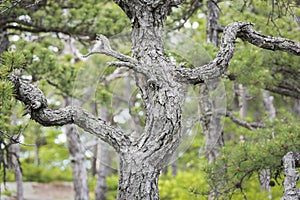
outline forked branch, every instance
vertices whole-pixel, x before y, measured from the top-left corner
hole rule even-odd
[[[103,54],[114,58],[122,62],[118,62],[108,63],[109,66],[113,65],[117,67],[128,67],[128,68],[133,70],[136,72],[146,75],[147,73],[146,69],[142,68],[138,61],[135,59],[129,56],[123,54],[112,49],[109,42],[108,38],[107,38],[103,35],[97,35],[97,37],[93,48],[88,54],[83,56],[85,58],[89,57],[90,55],[97,54]]]

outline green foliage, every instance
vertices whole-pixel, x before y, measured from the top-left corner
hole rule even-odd
[[[171,199],[173,200],[192,199],[196,200],[197,199],[207,199],[204,197],[202,197],[195,194],[195,191],[200,184],[201,186],[199,190],[202,191],[208,189],[206,184],[205,181],[204,176],[205,176],[203,172],[196,170],[188,170],[186,171],[179,171],[177,175],[175,177],[171,177],[171,175],[167,175],[161,176],[159,182],[160,198],[163,200],[167,200]]]
[[[272,178],[279,183],[281,175],[281,159],[288,151],[300,151],[300,128],[297,124],[297,121],[291,122],[294,120],[285,118],[286,119],[277,119],[274,123],[274,128],[264,129],[259,129],[255,131],[250,131],[243,128],[236,129],[235,131],[237,135],[239,134],[245,136],[245,141],[237,139],[236,140],[232,140],[222,148],[222,156],[219,157],[215,163],[206,167],[205,170],[207,174],[207,179],[211,188],[218,188],[221,194],[228,198],[228,197],[241,190],[248,194],[252,194],[247,192],[247,180],[248,180],[256,176],[264,169],[269,169],[271,173]],[[275,134],[275,138],[271,137]]]
[[[31,163],[23,162],[22,163],[23,177],[23,181],[36,182],[41,182],[43,183],[57,181],[72,181],[73,179],[72,172],[70,168],[70,167],[63,169],[62,168],[49,165],[48,167],[44,166],[36,166]]]
[[[35,1],[17,2],[10,5],[6,12],[2,11],[0,16],[4,18],[18,18],[24,21],[16,21],[18,22],[14,29],[19,30],[27,30],[30,32],[59,32],[70,35],[79,36],[88,36],[95,39],[96,33],[102,32],[102,34],[111,35],[118,33],[125,27],[129,25],[129,21],[125,16],[125,15],[120,8],[110,1],[98,1],[90,0],[82,2],[72,0],[67,2],[59,1],[47,1],[46,3],[43,1],[37,2]],[[9,1],[5,1],[9,4]]]

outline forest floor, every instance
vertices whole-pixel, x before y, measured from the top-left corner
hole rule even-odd
[[[66,182],[60,183],[43,183],[29,182],[25,182],[23,183],[24,191],[24,200],[70,200],[74,199],[73,184],[73,183]],[[3,200],[13,200],[17,199],[16,196],[16,185],[17,184],[8,182],[7,184],[6,182],[6,189],[8,190],[4,190],[4,188],[3,183],[0,183],[1,185],[1,194],[0,199]],[[7,194],[9,195],[3,195],[3,193]]]

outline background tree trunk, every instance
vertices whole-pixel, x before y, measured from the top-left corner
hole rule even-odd
[[[83,146],[82,146],[77,128],[75,125],[66,125],[67,145],[70,153],[72,170],[73,170],[73,178],[75,195],[75,199],[78,200],[87,200],[89,199],[88,178],[87,179],[86,163]]]
[[[264,105],[269,115],[269,118],[270,122],[274,121],[274,120],[276,116],[276,112],[273,102],[274,97],[270,95],[269,91],[264,91],[264,100],[263,98]],[[267,191],[268,193],[268,198],[271,199],[272,199],[271,190],[269,183],[270,183],[271,177],[271,173],[269,169],[263,169],[261,173],[260,174],[260,181],[261,187],[262,189]],[[273,140],[275,138],[274,131],[272,131],[272,136]]]
[[[36,143],[35,145],[34,154],[34,164],[37,166],[39,166],[39,148],[40,148],[39,144]]]
[[[208,162],[210,164],[214,162],[219,154],[219,148],[224,145],[223,138],[222,130],[221,117],[220,113],[217,114],[215,108],[215,99],[211,99],[209,93],[210,92],[214,91],[219,83],[219,80],[212,80],[214,81],[209,81],[205,83],[200,86],[200,97],[199,106],[201,115],[200,120],[201,124],[203,128],[203,132],[205,136],[205,151]],[[206,12],[207,17],[206,36],[206,42],[218,47],[219,39],[218,35],[219,33],[218,29],[219,11],[217,5],[218,1],[214,1],[208,0],[206,6],[207,4],[207,14]],[[208,194],[208,199],[214,199],[216,193],[218,189],[216,188],[213,190],[211,190],[209,196]]]
[[[100,139],[97,145],[97,158],[96,167],[97,175],[97,179],[95,187],[95,199],[98,200],[106,200],[107,186],[106,181],[106,177],[109,175],[110,171],[108,164],[110,163],[109,152],[109,145],[102,141]],[[109,112],[107,108],[106,107],[102,107],[99,113],[102,120],[109,121]]]
[[[23,188],[23,184],[21,167],[19,161],[19,155],[20,149],[19,144],[11,144],[9,148],[9,152],[11,155],[11,164],[14,170],[15,180],[17,185],[17,189],[16,193],[17,197],[17,200],[23,200],[23,192],[24,194]]]
[[[14,143],[16,144],[12,144],[9,146],[9,150],[8,152],[10,155],[12,168],[14,169],[15,180],[17,185],[17,192],[16,190],[17,196],[17,200],[23,200],[24,191],[23,186],[23,178],[22,171],[19,160],[20,147],[18,143]],[[12,125],[17,125],[17,116],[15,111],[12,117]],[[14,137],[13,135],[12,137]]]

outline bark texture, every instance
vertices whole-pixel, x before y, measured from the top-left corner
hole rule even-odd
[[[284,183],[283,182],[284,188],[284,196],[280,199],[283,200],[299,200],[300,198],[300,188],[296,188],[297,182],[299,178],[299,174],[297,170],[296,171],[296,167],[300,167],[300,153],[298,152],[289,152],[283,157],[282,162],[283,160],[283,172],[285,176]]]

